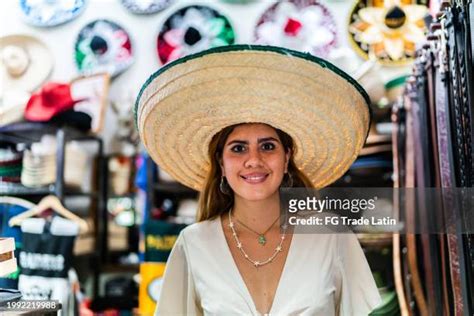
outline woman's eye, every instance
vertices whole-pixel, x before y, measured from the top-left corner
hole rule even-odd
[[[237,153],[245,151],[245,147],[242,145],[236,145],[232,147],[231,146],[231,151]]]
[[[275,149],[276,145],[275,147],[275,144],[271,143],[266,143],[262,144],[262,149],[266,151],[267,151]]]

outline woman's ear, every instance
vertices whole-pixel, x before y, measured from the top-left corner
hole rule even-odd
[[[221,174],[224,178],[225,177],[225,173],[222,159],[218,159],[219,166],[221,171]]]
[[[285,173],[289,172],[288,171],[288,168],[289,162],[291,155],[292,154],[291,149],[287,149],[289,150],[285,153]]]

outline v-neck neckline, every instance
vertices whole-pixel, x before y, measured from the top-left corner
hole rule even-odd
[[[225,236],[223,224],[221,216],[217,217],[218,230],[221,238],[221,246],[224,250],[225,256],[231,267],[233,278],[238,284],[239,289],[241,290],[246,298],[248,304],[252,307],[253,311],[251,311],[257,315],[273,315],[275,308],[277,308],[279,292],[281,293],[282,281],[286,280],[286,276],[288,267],[292,265],[291,261],[293,257],[295,238],[297,234],[293,234],[291,239],[287,256],[286,256],[283,268],[279,278],[277,287],[274,294],[272,303],[269,312],[264,314],[261,313],[257,310],[256,305],[245,282],[243,277],[240,272],[230,250],[230,245],[228,244]]]

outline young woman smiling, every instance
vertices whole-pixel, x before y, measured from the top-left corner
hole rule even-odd
[[[137,100],[136,117],[141,139],[154,160],[180,182],[201,192],[197,223],[189,226],[181,232],[168,261],[156,315],[366,315],[380,303],[380,298],[365,257],[354,234],[296,234],[287,225],[280,226],[280,187],[324,187],[343,175],[357,156],[366,138],[370,119],[367,94],[352,78],[325,61],[312,56],[276,47],[244,45],[219,48],[186,57],[163,67],[146,82]]]

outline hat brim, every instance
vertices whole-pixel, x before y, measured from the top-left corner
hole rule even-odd
[[[151,76],[142,87],[135,104],[135,119],[142,142],[152,158],[160,167],[182,184],[200,191],[203,187],[210,165],[208,154],[208,146],[213,136],[225,127],[236,124],[256,122],[267,124],[284,131],[293,138],[296,148],[294,156],[297,167],[304,172],[317,188],[325,187],[343,175],[357,157],[367,137],[370,121],[369,97],[362,87],[346,73],[324,60],[308,54],[277,47],[249,45],[235,45],[215,48],[179,59],[163,67]]]
[[[24,49],[28,55],[29,59],[29,64],[27,69],[21,76],[15,77],[10,76],[5,66],[0,62],[0,75],[4,80],[4,91],[13,90],[18,90],[32,92],[40,86],[49,76],[53,68],[54,63],[52,55],[50,51],[46,45],[38,39],[32,36],[26,35],[9,35],[0,38],[0,51],[9,45],[18,46]]]

